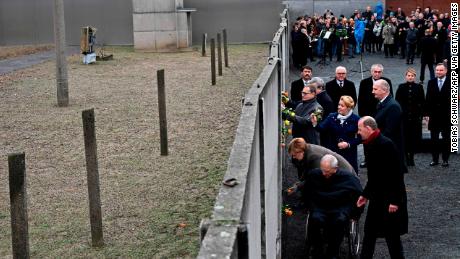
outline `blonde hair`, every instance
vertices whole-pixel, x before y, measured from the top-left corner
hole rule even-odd
[[[417,74],[415,69],[413,68],[408,68],[406,71],[405,75],[407,75],[409,73],[414,74],[415,77]]]
[[[341,96],[340,101],[343,101],[346,107],[349,108],[353,109],[355,105],[355,103],[352,97],[347,95],[343,95],[345,96]]]

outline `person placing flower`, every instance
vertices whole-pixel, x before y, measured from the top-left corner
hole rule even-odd
[[[329,116],[322,121],[314,114],[312,114],[311,120],[314,127],[322,134],[327,134],[331,136],[331,140],[330,143],[326,143],[325,147],[341,155],[352,165],[356,172],[358,172],[357,155],[357,146],[361,143],[361,139],[357,134],[358,129],[357,125],[360,117],[352,112],[355,104],[352,97],[345,95],[340,98],[338,106],[338,111],[329,115]]]
[[[319,132],[317,132],[313,126],[311,119],[311,115],[313,114],[317,117],[322,116],[322,109],[321,105],[317,102],[316,97],[316,88],[315,84],[307,84],[303,89],[301,93],[302,95],[302,101],[296,108],[293,115],[292,113],[286,114],[282,113],[284,118],[292,122],[292,134],[293,138],[302,138],[308,143],[315,144],[319,144],[320,141],[319,136]]]

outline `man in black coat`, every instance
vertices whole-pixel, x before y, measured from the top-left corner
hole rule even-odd
[[[421,53],[421,59],[420,82],[422,85],[425,78],[425,68],[427,65],[430,73],[430,80],[435,78],[434,72],[434,68],[433,68],[435,60],[436,42],[436,40],[431,36],[431,32],[428,28],[425,31],[425,37],[422,38],[420,43]]]
[[[290,93],[289,98],[290,96],[290,102],[287,106],[293,109],[295,109],[297,105],[298,104],[302,101],[302,97],[301,93],[304,87],[311,78],[312,76],[312,68],[309,66],[303,66],[301,72],[300,76],[301,78],[292,82],[291,84]]]
[[[320,140],[319,136],[319,132],[315,130],[311,121],[311,114],[315,112],[320,112],[324,109],[319,104],[316,99],[316,86],[312,84],[309,84],[303,88],[302,93],[302,102],[296,107],[294,116],[289,115],[286,119],[293,123],[292,128],[292,135],[294,139],[299,137],[303,138],[306,142],[314,144],[319,144]]]
[[[373,89],[373,93],[375,97],[379,102],[377,106],[377,110],[375,115],[375,119],[380,129],[382,134],[392,140],[398,149],[398,153],[400,157],[402,171],[406,173],[407,169],[405,162],[404,153],[405,155],[404,148],[403,136],[402,121],[402,110],[400,105],[390,94],[389,90],[390,86],[385,80],[379,78],[374,84]]]
[[[444,46],[447,41],[448,34],[447,29],[443,26],[442,22],[437,22],[433,31],[433,35],[437,42],[436,49],[436,63],[441,63],[446,58],[444,52]]]
[[[391,80],[382,76],[384,71],[383,65],[379,64],[373,64],[371,67],[371,76],[367,78],[362,80],[360,83],[358,101],[359,105],[358,106],[358,113],[360,117],[369,116],[374,117],[376,112],[376,108],[379,101],[375,97],[373,93],[372,94],[374,82],[380,79],[386,80],[390,86],[390,93],[393,97],[393,92],[392,87]],[[359,167],[363,168],[366,167],[366,162],[362,162]]]
[[[374,82],[380,79],[384,79],[389,83],[390,87],[390,93],[393,97],[393,92],[392,87],[391,80],[382,76],[383,74],[383,66],[380,64],[375,64],[371,66],[371,77],[364,79],[360,83],[358,101],[358,113],[360,117],[369,116],[375,116],[376,109],[378,101],[374,96],[372,92],[373,88]]]
[[[321,158],[320,168],[314,169],[308,173],[304,182],[303,195],[304,201],[310,211],[309,229],[308,234],[311,238],[313,258],[338,258],[339,248],[345,234],[345,229],[356,206],[355,203],[362,191],[362,188],[359,179],[352,173],[338,168],[338,159],[332,155],[328,154]],[[327,244],[326,255],[323,254],[323,239]],[[325,230],[322,236],[321,229]]]
[[[357,97],[356,90],[355,86],[353,82],[346,79],[347,73],[346,67],[341,66],[337,66],[335,73],[335,79],[329,81],[326,85],[326,90],[327,94],[331,97],[333,103],[333,107],[337,108],[341,96],[346,95],[351,96],[356,104],[358,102]]]
[[[447,69],[443,63],[436,65],[436,78],[432,80],[428,81],[425,106],[425,119],[428,120],[428,129],[430,130],[431,138],[432,161],[429,166],[434,166],[439,164],[439,153],[442,153],[443,167],[447,167],[450,154],[450,130],[451,124],[450,120],[451,90],[451,84],[450,79],[447,75]],[[442,140],[439,139],[439,132],[442,136]]]
[[[361,255],[360,259],[369,259],[373,257],[375,247],[376,239],[380,237],[385,237],[391,258],[404,258],[403,249],[400,236],[408,232],[408,224],[407,201],[406,190],[404,180],[404,175],[401,169],[396,147],[392,141],[380,133],[375,120],[371,117],[365,116],[358,121],[358,132],[364,141],[364,145],[366,146],[367,170],[368,179],[362,194],[357,201],[357,206],[362,207],[370,200],[365,223],[363,243]]]

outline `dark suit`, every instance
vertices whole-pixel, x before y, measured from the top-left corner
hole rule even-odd
[[[407,198],[404,180],[404,176],[399,165],[400,163],[396,148],[393,142],[388,138],[380,134],[379,136],[365,144],[366,148],[368,179],[362,195],[369,200],[369,204],[364,229],[364,234],[361,258],[371,258],[374,251],[376,239],[384,236],[387,242],[391,258],[403,258],[402,243],[401,245],[400,236],[408,232]],[[389,204],[398,206],[398,210],[393,213],[388,213]]]
[[[426,36],[421,39],[420,45],[421,51],[421,66],[420,77],[420,81],[424,81],[425,77],[425,68],[428,64],[428,66],[430,73],[430,79],[432,79],[435,77],[434,70],[433,65],[434,67],[435,57],[436,45],[436,41],[433,37],[429,36]]]
[[[431,132],[432,152],[433,161],[438,163],[439,153],[442,153],[442,157],[443,161],[448,161],[450,153],[450,130],[451,124],[450,120],[451,88],[450,78],[446,77],[440,92],[437,83],[438,78],[428,81],[425,108],[425,115],[429,117],[429,121],[428,128]],[[442,141],[439,140],[439,133],[442,133]]]
[[[290,93],[290,100],[292,103],[292,108],[295,109],[298,103],[299,105],[300,101],[301,103],[302,97],[301,93],[305,85],[305,84],[302,78],[292,82],[291,84]]]
[[[326,91],[331,98],[334,106],[337,109],[339,101],[341,96],[346,95],[352,97],[355,103],[356,104],[358,100],[357,99],[356,89],[354,84],[353,82],[346,79],[343,82],[343,86],[341,87],[337,84],[337,80],[333,79],[326,84]]]
[[[334,112],[338,109],[335,106],[334,108],[332,100],[325,90],[316,95],[317,101],[323,108],[323,113],[322,118],[327,118],[329,114]],[[321,146],[327,147],[330,145],[331,141],[331,137],[327,134],[320,134],[320,142]]]
[[[402,119],[402,109],[398,102],[390,95],[385,98],[385,100],[379,104],[375,115],[375,119],[380,130],[382,134],[392,140],[396,146],[398,150],[398,154],[400,155],[401,167],[404,173],[408,171],[405,165],[404,153],[405,155],[403,138]]]
[[[367,77],[369,78],[364,79],[360,82],[358,102],[359,103],[358,108],[358,113],[360,117],[369,116],[374,117],[375,115],[377,105],[379,101],[374,97],[374,94],[372,94],[373,85],[373,81],[372,77]],[[389,83],[390,87],[390,93],[392,97],[393,95],[392,84],[390,79],[383,77],[380,78],[385,80]]]

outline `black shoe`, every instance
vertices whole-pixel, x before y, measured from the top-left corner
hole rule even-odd
[[[408,60],[406,63],[408,66],[410,64]]]
[[[444,167],[448,167],[449,165],[448,161],[443,161],[441,166]]]
[[[413,60],[412,62],[411,60],[410,64],[414,64]]]
[[[435,166],[439,164],[439,162],[432,161],[429,165],[431,166]]]
[[[367,163],[365,162],[361,162],[359,166],[361,168],[366,168],[367,167]]]
[[[424,81],[422,80],[418,83],[422,85],[423,85]]]

